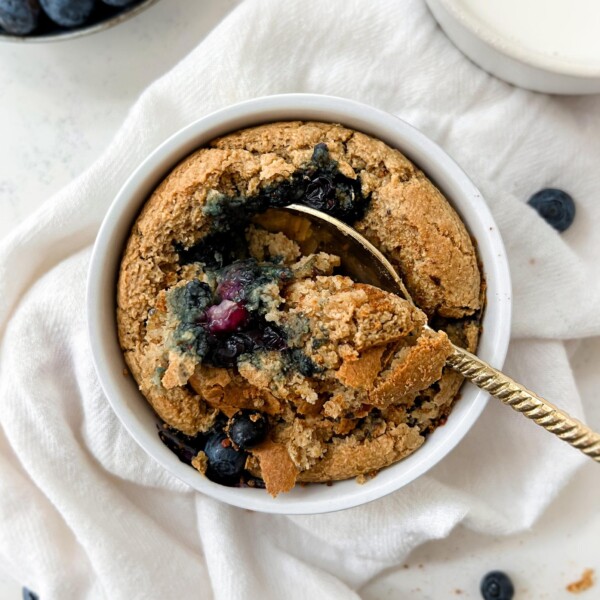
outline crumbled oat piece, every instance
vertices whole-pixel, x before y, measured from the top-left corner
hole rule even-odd
[[[297,469],[284,445],[267,441],[252,450],[252,455],[258,458],[262,478],[265,482],[267,491],[271,496],[276,497],[279,493],[291,490],[295,486],[297,475]]]
[[[208,466],[207,457],[203,451],[199,451],[197,455],[193,458],[191,463],[193,467],[199,471],[200,473],[205,474]]]
[[[566,588],[568,592],[575,593],[580,593],[588,590],[594,585],[595,581],[595,574],[594,569],[585,569],[580,579],[567,585]]]

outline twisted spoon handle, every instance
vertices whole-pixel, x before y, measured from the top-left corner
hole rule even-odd
[[[579,450],[594,460],[600,463],[600,435],[579,421],[524,387],[466,350],[454,346],[454,352],[447,360],[447,364],[477,386],[487,391],[492,395],[566,442]]]

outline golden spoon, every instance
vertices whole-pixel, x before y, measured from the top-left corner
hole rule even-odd
[[[369,284],[400,295],[413,302],[401,278],[386,257],[355,230],[337,219],[314,209],[299,205],[291,205],[283,209],[272,209],[254,219],[270,231],[281,231],[298,243],[304,254],[325,251],[341,256],[343,271],[356,281]],[[454,352],[447,360],[447,364],[467,379],[566,442],[600,463],[600,435],[582,423],[466,350],[453,344]]]

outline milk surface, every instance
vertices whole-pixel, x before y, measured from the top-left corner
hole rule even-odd
[[[513,41],[530,51],[548,57],[591,66],[600,65],[600,0],[457,0],[457,5],[503,38]]]

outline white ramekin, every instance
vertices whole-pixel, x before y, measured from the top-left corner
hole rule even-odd
[[[198,120],[169,138],[150,155],[127,180],[112,204],[98,233],[90,265],[87,292],[87,310],[93,358],[101,386],[117,416],[137,442],[164,468],[200,492],[233,505],[263,512],[293,514],[322,513],[356,506],[379,498],[404,486],[439,462],[463,438],[485,407],[488,395],[469,384],[464,386],[461,395],[445,425],[437,429],[417,452],[400,462],[384,469],[373,479],[361,486],[353,480],[337,482],[331,486],[321,485],[298,486],[290,492],[273,499],[264,490],[231,488],[215,484],[182,462],[161,443],[157,434],[158,418],[139,391],[132,378],[123,376],[124,359],[117,337],[115,305],[117,275],[122,251],[134,220],[149,195],[170,170],[182,159],[214,138],[239,129],[267,122],[287,120],[315,120],[339,123],[374,136],[401,150],[433,180],[455,207],[476,240],[487,283],[487,303],[478,355],[498,368],[502,366],[509,342],[511,313],[511,285],[505,250],[497,227],[480,193],[459,166],[437,145],[407,123],[386,112],[346,99],[318,95],[289,94],[255,99],[226,108]]]
[[[514,85],[535,91],[554,94],[600,94],[600,60],[596,66],[565,60],[542,49],[538,52],[528,49],[517,41],[497,32],[485,21],[464,8],[459,0],[425,0],[434,16],[451,41],[472,61],[488,72]],[[573,10],[579,10],[574,5]]]

